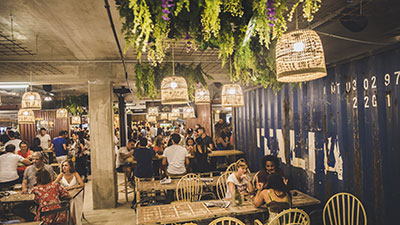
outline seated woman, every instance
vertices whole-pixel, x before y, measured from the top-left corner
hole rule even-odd
[[[36,172],[37,186],[33,187],[32,192],[35,196],[35,200],[38,204],[38,210],[35,217],[35,221],[42,221],[46,224],[51,224],[53,219],[55,215],[52,215],[40,218],[40,211],[47,211],[56,209],[61,207],[60,204],[55,203],[60,203],[62,198],[70,198],[68,191],[63,188],[60,184],[51,182],[51,177],[49,171],[42,169]],[[60,213],[56,220],[56,224],[66,222],[67,218],[66,213]],[[45,206],[51,204],[55,204],[57,205]]]
[[[157,136],[154,140],[154,144],[153,149],[157,154],[162,155],[162,154],[164,150],[164,141],[162,136]]]
[[[253,187],[251,183],[251,180],[247,174],[248,168],[246,162],[239,162],[238,165],[238,170],[229,175],[226,182],[227,182],[227,188],[226,199],[232,199],[235,195],[236,190],[238,190],[240,194],[245,195],[249,193],[253,192]]]
[[[186,142],[186,149],[190,155],[194,156],[195,148],[195,142],[193,138],[189,137],[187,138],[185,144]]]
[[[276,174],[269,175],[266,188],[264,190],[262,183],[257,184],[259,185],[257,193],[254,199],[254,205],[259,208],[264,202],[267,204],[269,211],[269,216],[267,224],[277,215],[282,211],[291,207],[291,195],[287,187],[284,183],[282,178],[279,174],[275,173]]]
[[[76,172],[73,164],[71,160],[66,160],[62,162],[62,171],[58,176],[54,182],[54,183],[58,183],[58,182],[67,190],[82,188],[84,187],[84,183],[80,175]],[[81,219],[83,207],[83,192],[81,192],[81,193],[71,200],[70,205],[71,209],[70,209],[72,220],[73,220],[75,225],[79,225],[82,224]]]
[[[282,171],[279,167],[279,161],[277,157],[273,155],[267,155],[263,157],[262,162],[263,168],[257,172],[257,178],[256,176],[257,185],[257,189],[260,182],[263,186],[265,188],[267,184],[268,176],[275,173],[279,174],[282,178],[284,183],[287,185],[287,180],[284,176]]]

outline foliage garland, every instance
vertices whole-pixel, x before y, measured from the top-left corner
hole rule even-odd
[[[164,67],[162,63],[166,55],[166,51],[169,46],[167,40],[173,39],[178,40],[186,40],[189,48],[197,46],[204,50],[208,48],[218,48],[220,57],[224,66],[228,62],[232,62],[232,70],[229,74],[232,81],[238,81],[244,84],[259,84],[265,87],[271,87],[277,90],[281,85],[276,80],[274,53],[274,45],[276,41],[287,29],[287,22],[292,20],[294,12],[298,7],[302,7],[302,16],[312,22],[314,14],[321,8],[322,0],[191,0],[116,0],[120,16],[124,20],[122,30],[126,43],[126,51],[131,47],[135,48],[139,63],[136,69],[136,83],[138,96],[154,97],[157,92],[157,81],[154,86],[154,80],[161,80],[159,71]],[[153,68],[141,63],[142,52],[146,52]],[[192,65],[191,69],[195,69]]]

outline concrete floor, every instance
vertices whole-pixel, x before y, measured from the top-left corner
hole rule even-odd
[[[125,225],[136,224],[136,215],[134,210],[130,208],[131,206],[131,202],[133,199],[133,193],[129,194],[129,202],[126,201],[124,193],[119,192],[118,197],[118,207],[111,209],[95,210],[93,209],[92,192],[92,182],[89,176],[89,181],[85,185],[85,193],[84,206],[83,210],[86,220],[83,220],[83,224],[92,225],[110,225],[123,224]],[[123,179],[123,175],[118,173],[118,183],[122,183]],[[123,186],[119,184],[118,189],[122,191]]]

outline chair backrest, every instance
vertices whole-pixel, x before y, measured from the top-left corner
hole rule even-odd
[[[253,176],[252,182],[251,182],[255,190],[256,189],[257,189],[258,175],[260,171],[259,170],[256,174],[255,172],[254,178]]]
[[[330,198],[325,205],[323,212],[323,221],[324,225],[328,225],[328,224],[332,225],[351,224],[357,225],[361,224],[366,225],[367,223],[367,216],[364,208],[361,202],[353,195],[349,193],[337,193]]]
[[[226,172],[230,171],[235,172],[238,170],[238,164],[241,162],[245,162],[245,159],[242,158],[238,160],[237,161],[232,163],[227,167]],[[247,172],[250,173],[250,171],[251,170],[247,169]]]
[[[201,195],[203,190],[203,183],[200,179],[199,175],[193,173],[189,173],[184,176],[178,181],[176,191],[176,195],[177,201],[198,201],[201,199]]]
[[[50,204],[42,206],[39,211],[40,215],[40,220],[41,222],[43,217],[47,217],[47,218],[51,217],[51,223],[49,224],[58,224],[58,222],[57,220],[61,213],[65,212],[66,214],[67,221],[65,221],[65,224],[69,224],[70,216],[70,202],[68,201],[63,201],[59,203]],[[43,209],[48,207],[55,206],[55,205],[59,205],[60,207],[58,208],[45,211],[43,211]]]
[[[218,178],[216,185],[216,189],[217,195],[220,200],[223,200],[225,198],[227,190],[227,186],[226,182],[229,175],[233,173],[233,171],[228,171],[224,173]]]
[[[235,225],[233,224],[241,225],[245,225],[245,223],[244,223],[238,219],[231,217],[222,217],[217,219],[216,219],[212,221],[212,222],[208,224],[211,225],[216,225],[218,224],[225,225],[225,223],[228,223],[230,225]]]
[[[268,225],[310,225],[310,218],[308,214],[304,211],[300,209],[294,208],[290,209],[288,209],[281,212],[271,220],[270,221]]]

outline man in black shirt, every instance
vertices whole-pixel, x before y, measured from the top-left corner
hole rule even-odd
[[[2,135],[0,137],[0,141],[3,145],[10,140],[9,135],[8,137],[8,132],[12,130],[11,129],[9,126],[6,130],[6,132]]]
[[[215,148],[212,146],[214,146],[212,138],[205,133],[205,129],[202,127],[201,127],[197,129],[197,131],[199,135],[199,136],[196,140],[197,143],[197,139],[201,138],[203,143],[207,147],[209,151],[211,151]]]
[[[137,149],[133,152],[133,156],[134,158],[137,162],[137,166],[134,172],[135,177],[142,178],[149,178],[153,177],[153,171],[152,160],[155,155],[155,151],[146,147],[148,142],[146,138],[142,137],[139,141],[139,145]]]

